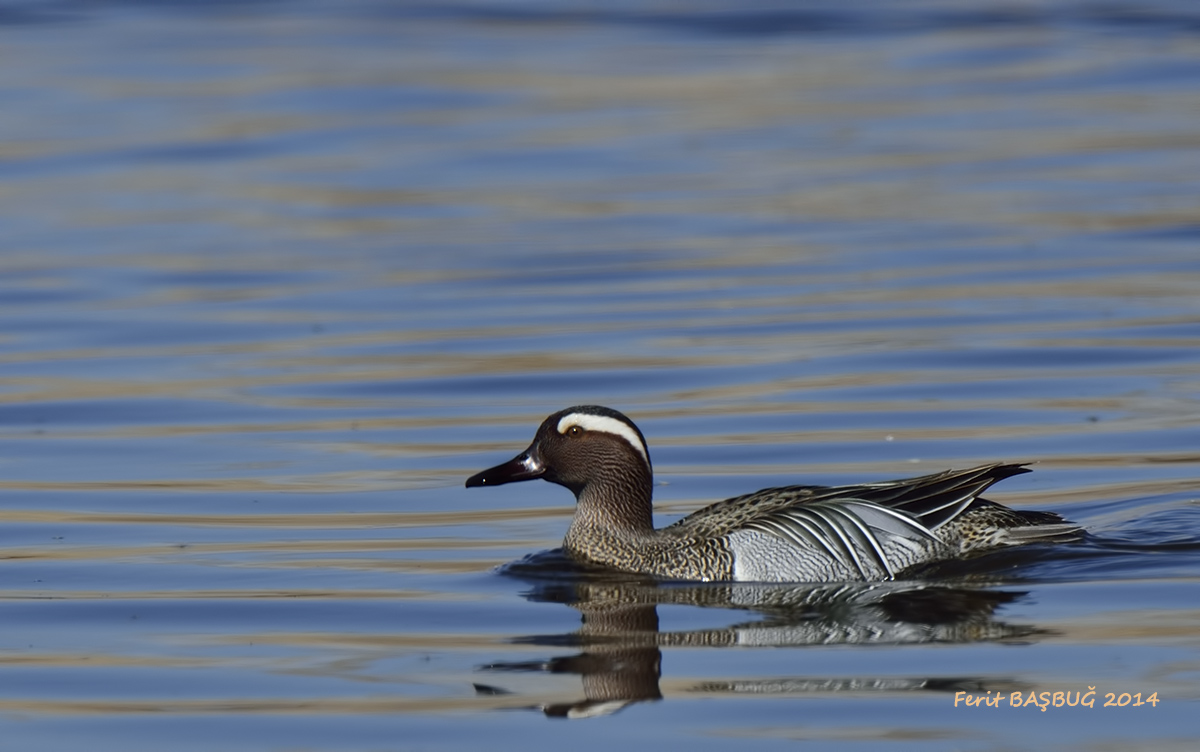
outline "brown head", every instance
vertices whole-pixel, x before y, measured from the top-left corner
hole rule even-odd
[[[651,509],[652,467],[644,437],[634,423],[619,412],[602,406],[586,405],[566,409],[549,416],[540,426],[531,445],[512,460],[471,476],[466,482],[467,487],[489,486],[541,478],[568,488],[574,493],[579,505],[573,527],[582,523],[612,529],[630,528],[641,531],[653,530]]]

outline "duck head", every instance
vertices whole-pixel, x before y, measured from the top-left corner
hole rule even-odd
[[[607,484],[626,486],[631,482],[649,489],[652,477],[652,468],[645,440],[637,426],[622,413],[602,406],[585,405],[572,407],[550,415],[540,426],[531,445],[512,460],[480,472],[467,479],[466,487],[491,486],[540,478],[570,488],[578,499],[586,489]]]

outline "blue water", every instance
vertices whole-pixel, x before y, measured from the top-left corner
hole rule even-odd
[[[1195,748],[1200,672],[1200,224],[1199,15],[1190,3],[627,3],[9,3],[0,10],[0,194],[0,739],[20,750],[610,748],[614,745],[828,749]],[[1087,527],[1078,544],[995,555],[885,586],[748,588],[667,584],[576,571],[554,555],[574,507],[565,489],[543,483],[465,490],[464,478],[523,450],[546,414],[580,402],[611,405],[635,419],[651,445],[660,526],[713,501],[772,485],[874,481],[999,460],[1036,462],[1033,473],[1003,481],[991,497],[1019,508],[1053,510]],[[1088,691],[1097,707],[1008,707],[1012,695]],[[955,707],[956,693],[1005,697],[1005,707]],[[1105,693],[1156,696],[1156,704],[1103,707]]]

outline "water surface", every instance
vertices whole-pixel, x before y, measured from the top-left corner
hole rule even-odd
[[[0,77],[0,730],[20,749],[394,749],[685,744],[701,749],[851,746],[903,749],[1195,748],[1200,653],[1200,18],[1189,3],[724,4],[388,3],[15,4],[0,13]],[[605,403],[634,417],[651,444],[660,525],[716,500],[772,485],[889,479],[997,460],[1037,462],[1034,473],[1004,481],[992,497],[1016,507],[1053,510],[1087,526],[1091,538],[1075,546],[1000,555],[885,585],[764,588],[674,584],[574,572],[551,554],[567,527],[573,500],[548,483],[464,490],[463,479],[522,450],[545,415],[576,403]],[[1097,707],[1009,707],[1013,694],[1078,693],[1095,687]],[[1004,707],[965,708],[964,696],[1005,697]]]

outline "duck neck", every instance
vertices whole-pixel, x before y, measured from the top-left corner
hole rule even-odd
[[[577,507],[565,541],[568,547],[586,549],[588,540],[594,542],[614,537],[633,538],[651,535],[654,531],[652,508],[652,480],[647,471],[636,474],[620,474],[596,479],[576,492]]]

